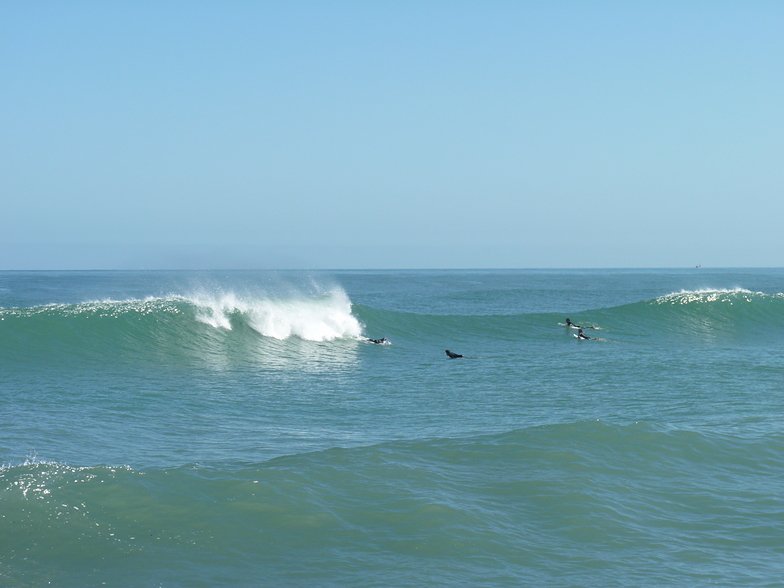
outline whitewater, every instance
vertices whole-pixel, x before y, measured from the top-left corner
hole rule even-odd
[[[0,586],[87,586],[776,586],[784,573],[784,341],[784,269],[588,270],[263,272],[0,272]],[[564,318],[586,327],[596,340],[577,340]],[[467,356],[449,360],[445,348]],[[371,344],[385,336],[392,345]]]

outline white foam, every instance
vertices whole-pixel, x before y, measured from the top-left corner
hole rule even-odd
[[[752,291],[743,288],[739,286],[735,286],[737,287],[726,289],[728,288],[708,288],[693,290],[682,290],[679,292],[675,292],[672,294],[702,294],[725,293],[753,293]]]
[[[683,290],[676,292],[657,298],[655,302],[662,303],[672,303],[687,304],[693,302],[713,302],[718,301],[731,302],[738,299],[737,295],[750,302],[750,296],[763,294],[758,292],[756,293],[740,287],[736,287],[731,289],[713,289],[709,288],[694,290]]]
[[[239,296],[232,292],[215,295],[200,294],[188,299],[198,307],[197,320],[218,329],[232,330],[232,317],[241,320],[262,335],[281,340],[294,336],[311,341],[326,341],[342,338],[356,338],[361,336],[362,326],[351,313],[351,301],[342,289],[335,288],[329,291],[315,295],[295,293],[280,298],[265,296],[261,297]]]

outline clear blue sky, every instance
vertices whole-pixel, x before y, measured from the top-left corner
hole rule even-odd
[[[22,2],[2,0],[0,4],[0,269],[271,268],[347,268],[784,266],[784,2],[407,2],[403,1],[311,2]]]

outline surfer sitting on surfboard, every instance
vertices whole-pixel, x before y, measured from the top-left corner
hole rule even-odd
[[[463,358],[463,355],[458,354],[454,353],[449,350],[445,350],[446,355],[451,359],[459,358]]]

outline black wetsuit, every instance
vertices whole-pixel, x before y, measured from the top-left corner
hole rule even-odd
[[[463,358],[463,355],[458,354],[454,353],[449,350],[445,350],[445,352],[450,359],[459,358]]]

